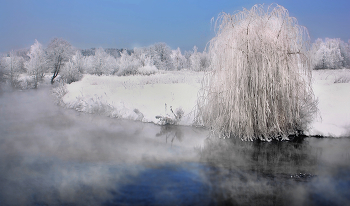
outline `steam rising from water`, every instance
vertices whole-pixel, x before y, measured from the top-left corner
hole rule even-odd
[[[160,204],[210,205],[217,204],[261,205],[283,204],[288,205],[318,205],[322,204],[343,205],[349,204],[350,176],[350,154],[348,150],[350,143],[350,138],[331,139],[307,138],[300,142],[243,142],[232,139],[206,139],[208,131],[189,127],[178,127],[174,126],[162,127],[151,124],[113,119],[96,115],[85,114],[61,108],[55,105],[48,89],[40,89],[36,91],[5,93],[0,96],[0,205],[61,205],[66,204],[81,205]]]
[[[78,113],[72,110],[66,110],[55,105],[48,89],[41,89],[36,91],[5,93],[0,96],[0,130],[1,134],[0,143],[0,203],[7,205],[18,205],[40,203],[62,204],[66,203],[85,204],[99,204],[112,196],[110,191],[116,189],[116,183],[121,184],[128,182],[130,178],[151,165],[158,164],[191,161],[198,159],[193,148],[201,145],[206,135],[206,131],[198,129],[187,127],[177,131],[170,127],[160,127],[155,125],[129,121],[125,121],[94,115]]]

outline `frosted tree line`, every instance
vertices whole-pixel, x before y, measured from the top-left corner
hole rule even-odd
[[[10,82],[11,86],[25,88],[37,88],[42,81],[45,75],[50,75],[52,85],[57,79],[69,83],[80,80],[84,74],[103,75],[116,75],[120,76],[133,75],[150,75],[155,73],[160,70],[181,70],[186,69],[196,71],[204,71],[209,70],[210,63],[208,54],[205,52],[198,52],[198,49],[195,45],[192,51],[186,51],[184,55],[179,48],[172,50],[166,43],[157,43],[148,47],[136,48],[132,50],[106,50],[102,48],[87,50],[83,51],[75,48],[70,43],[63,39],[59,38],[54,38],[45,49],[41,43],[36,40],[29,50],[12,51],[7,53],[0,58],[0,80]]]
[[[350,39],[348,43],[347,43],[343,41],[338,38],[334,39],[327,38],[323,41],[322,39],[317,39],[313,45],[311,51],[311,55],[314,69],[334,69],[349,68],[350,66]]]
[[[42,81],[45,75],[51,75],[51,83],[54,83],[57,77],[62,81],[69,83],[80,80],[84,74],[103,75],[116,75],[120,76],[131,75],[150,75],[155,73],[160,70],[171,70],[176,71],[185,69],[195,71],[208,71],[212,70],[211,57],[207,51],[199,52],[195,45],[192,50],[183,52],[179,48],[172,50],[166,43],[157,43],[147,47],[135,48],[132,50],[120,49],[122,50],[100,48],[87,50],[80,50],[74,47],[64,39],[58,38],[54,38],[46,48],[36,40],[30,49],[25,49],[9,52],[0,57],[0,82],[8,82],[12,87],[31,88],[37,88]],[[350,42],[345,42],[339,39],[333,39],[327,38],[324,40],[318,39],[313,43],[309,53],[313,69],[333,69],[350,68]]]

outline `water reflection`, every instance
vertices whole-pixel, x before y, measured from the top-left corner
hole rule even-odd
[[[211,138],[207,140],[204,148],[200,151],[201,155],[201,161],[210,165],[210,169],[206,171],[206,179],[210,185],[214,185],[213,194],[219,204],[248,205],[346,205],[350,203],[350,198],[344,194],[350,192],[350,167],[347,149],[350,145],[350,139],[327,139],[307,138],[297,142],[243,142],[232,139],[224,139]]]
[[[205,166],[197,163],[193,163],[169,164],[165,164],[155,165],[144,170],[136,177],[134,177],[132,181],[120,186],[118,189],[112,191],[114,198],[106,202],[105,205],[215,205],[214,199],[211,196],[211,189],[210,185],[206,184],[200,173],[207,168]]]
[[[180,142],[182,142],[184,134],[183,133],[180,127],[179,127],[175,125],[165,125],[161,126],[160,132],[155,135],[158,136],[164,136],[165,134],[166,144],[168,141],[169,138],[169,142],[173,143],[174,139],[176,139]]]

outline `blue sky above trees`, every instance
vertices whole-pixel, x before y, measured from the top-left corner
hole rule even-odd
[[[350,40],[350,11],[350,1],[346,0],[331,1],[327,0],[295,0],[291,1],[285,0],[267,1],[247,0],[243,1],[225,0],[216,1],[208,0],[178,0],[174,1],[160,0],[61,0],[0,0],[0,52],[5,52],[13,49],[28,48],[37,40],[46,46],[54,37],[62,37],[76,47],[84,49],[93,47],[114,48],[130,48],[148,46],[157,42],[165,42],[173,49],[179,47],[183,50],[191,50],[195,44],[201,52],[208,42],[214,35],[213,26],[210,21],[212,17],[217,17],[220,12],[232,13],[243,8],[249,9],[255,4],[265,3],[266,6],[274,2],[283,6],[290,11],[290,15],[298,18],[299,24],[307,27],[313,42],[317,38],[340,38],[344,41]]]

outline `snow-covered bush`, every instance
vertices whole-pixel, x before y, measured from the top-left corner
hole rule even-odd
[[[162,125],[173,125],[177,124],[181,120],[184,115],[184,111],[183,111],[182,107],[177,108],[174,113],[172,106],[170,106],[170,112],[172,113],[171,115],[167,114],[166,116],[162,116],[160,115],[156,116],[156,119],[160,120],[157,123],[157,124]],[[165,108],[167,111],[167,104],[165,104]]]
[[[52,89],[52,93],[54,97],[56,97],[55,103],[58,105],[64,106],[64,103],[62,99],[65,94],[67,94],[67,88],[65,83],[61,82],[60,84]]]
[[[73,82],[78,81],[82,78],[82,74],[77,66],[74,62],[70,60],[70,61],[66,63],[64,67],[62,68],[61,75],[61,79],[68,84],[72,83]]]
[[[198,98],[196,122],[204,125],[224,137],[236,137],[246,141],[255,139],[266,140],[285,138],[290,134],[307,129],[307,123],[311,121],[312,115],[316,110],[316,105],[311,85],[311,78],[312,72],[309,57],[309,36],[306,28],[298,25],[295,17],[290,17],[287,10],[281,6],[269,6],[266,11],[262,5],[254,5],[251,10],[245,9],[232,15],[224,13],[221,14],[216,22],[217,34],[209,43],[209,53],[211,57],[211,66],[213,70],[204,78],[200,94]]]
[[[95,55],[91,56],[88,56],[86,60],[86,72],[90,74],[99,75],[109,75],[114,73],[117,69],[117,60],[112,56],[105,52],[104,48],[100,48],[95,51]]]
[[[155,74],[158,70],[154,65],[150,66],[151,65],[145,65],[147,66],[143,66],[139,68],[138,69],[137,73],[143,75],[148,75]]]
[[[82,74],[84,73],[84,68],[85,64],[84,57],[82,56],[80,51],[76,51],[75,55],[63,66],[61,73],[61,79],[65,80],[63,81],[69,84],[73,82],[78,81],[82,78]]]
[[[199,49],[195,46],[194,45],[193,52],[189,57],[190,65],[190,69],[194,71],[205,71],[209,70],[210,63],[210,59],[208,54],[204,51],[203,53],[196,51]]]
[[[130,56],[125,49],[121,54],[121,56],[117,61],[117,70],[116,75],[121,76],[134,75],[138,73],[138,67],[139,69],[141,67],[141,63],[139,59],[134,56],[136,55],[131,54]]]

